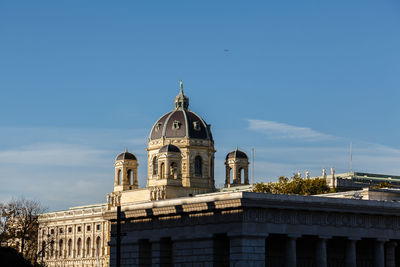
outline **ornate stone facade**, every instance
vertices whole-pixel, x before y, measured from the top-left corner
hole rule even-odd
[[[39,218],[39,250],[43,251],[43,260],[47,266],[51,267],[66,266],[64,267],[89,266],[109,267],[109,251],[108,242],[110,239],[110,225],[108,221],[104,220],[103,215],[107,208],[105,204],[87,206],[70,208],[69,210],[42,214]]]

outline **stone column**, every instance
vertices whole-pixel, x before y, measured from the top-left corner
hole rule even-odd
[[[265,266],[265,242],[266,236],[231,236],[229,242],[230,240],[230,266],[244,266],[248,267]]]
[[[288,267],[296,267],[296,239],[300,236],[288,235],[287,242],[286,240],[285,257],[285,266]]]
[[[374,266],[377,267],[385,266],[385,262],[384,247],[384,242],[386,241],[379,239],[378,238],[375,242],[374,253]]]
[[[238,182],[237,177],[238,179],[238,175],[237,170],[238,172],[237,165],[235,164],[233,164],[232,173],[233,178],[232,180],[232,184],[237,184]]]
[[[321,237],[317,240],[316,247],[316,265],[320,267],[327,267],[327,253],[326,244],[328,237]]]
[[[395,267],[395,249],[397,245],[397,243],[393,241],[388,243],[387,242],[386,251],[386,258],[385,256],[386,262],[386,267]]]
[[[244,169],[244,177],[245,175],[244,180],[244,184],[248,185],[249,183],[249,172],[248,167],[247,165]]]
[[[346,243],[346,249],[345,262],[345,266],[348,267],[352,267],[356,266],[356,244],[357,240],[353,239],[348,239]]]
[[[160,242],[152,242],[151,249],[152,247],[152,266],[160,266]]]
[[[225,183],[225,187],[229,187],[230,183],[230,168],[227,164],[226,166],[226,174]]]

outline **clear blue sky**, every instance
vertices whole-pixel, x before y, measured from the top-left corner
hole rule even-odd
[[[190,98],[190,108],[211,124],[216,146],[216,184],[223,184],[225,154],[237,146],[248,153],[253,146],[256,156],[255,181],[270,181],[281,175],[291,176],[295,172],[309,170],[312,175],[319,175],[322,168],[336,167],[337,172],[349,171],[349,142],[353,141],[353,169],[361,171],[400,174],[400,133],[399,112],[400,86],[400,3],[396,1],[361,1],[210,1],[99,1],[0,1],[0,200],[21,196],[38,199],[51,210],[105,201],[105,194],[113,189],[113,158],[127,147],[139,157],[139,183],[144,187],[146,178],[146,144],[149,131],[158,117],[172,109],[180,78],[184,81],[185,92]]]

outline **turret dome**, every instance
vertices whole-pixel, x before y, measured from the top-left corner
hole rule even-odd
[[[117,161],[118,160],[137,160],[136,156],[135,155],[131,153],[126,150],[126,151],[118,155],[115,160]]]
[[[167,145],[166,145],[160,148],[159,153],[166,152],[172,152],[179,153],[181,152],[179,148],[176,146],[169,144]]]
[[[236,148],[237,149],[227,154],[226,159],[226,160],[232,158],[239,158],[248,159],[248,157],[246,153],[242,151],[241,151]]]

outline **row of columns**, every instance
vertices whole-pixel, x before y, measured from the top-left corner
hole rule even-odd
[[[395,252],[396,242],[388,242],[386,253],[386,266],[385,263],[385,243],[389,240],[384,240],[376,239],[375,242],[373,260],[373,266],[380,267],[384,266],[389,267],[395,267]],[[285,254],[285,266],[290,267],[296,267],[296,263],[297,257],[296,252],[297,250],[296,245],[296,241],[299,236],[288,236],[286,243]],[[316,250],[315,256],[316,266],[323,267],[327,267],[327,241],[330,237],[318,237],[316,244]],[[345,261],[345,266],[348,267],[357,266],[357,252],[356,247],[358,239],[352,239],[350,238],[346,240]]]
[[[170,264],[181,266],[195,262],[208,266],[216,263],[216,256],[220,258],[217,262],[227,264],[231,266],[245,266],[247,267],[264,266],[267,260],[266,245],[266,236],[232,236],[226,235],[226,240],[221,243],[215,243],[215,239],[209,238],[194,240],[173,240],[169,239],[150,242],[148,241],[143,245],[138,244],[122,257],[131,264],[158,266],[166,266]],[[395,267],[395,251],[396,243],[388,240],[382,240],[378,239],[373,242],[373,266],[378,267]],[[284,266],[289,267],[296,267],[299,258],[297,245],[300,235],[288,235],[281,241],[284,241],[282,249],[283,253]],[[332,237],[324,236],[319,236],[315,241],[314,262],[317,267],[328,267],[328,261],[327,242]],[[362,239],[348,238],[345,242],[344,266],[349,267],[357,266],[357,243]],[[228,249],[226,256],[228,257],[227,262],[223,259],[225,253],[220,249],[226,245]]]

